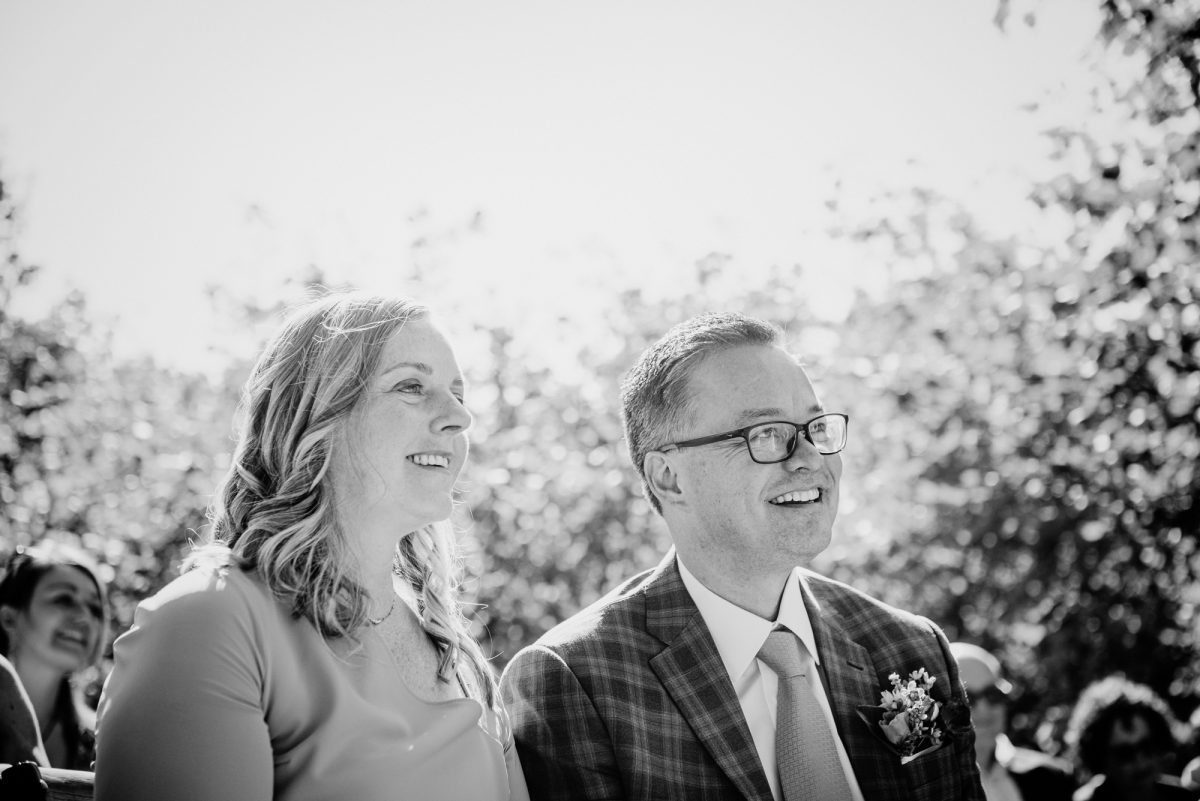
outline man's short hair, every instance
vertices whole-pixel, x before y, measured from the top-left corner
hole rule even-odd
[[[737,313],[706,313],[677,324],[655,343],[645,350],[626,376],[621,387],[622,418],[631,457],[641,479],[644,493],[655,511],[661,514],[661,505],[647,481],[643,463],[647,453],[668,443],[693,415],[689,377],[707,355],[734,347],[750,345],[781,346],[783,339],[782,331],[772,324]]]

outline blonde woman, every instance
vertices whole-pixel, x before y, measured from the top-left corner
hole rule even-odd
[[[464,381],[451,346],[424,307],[403,299],[334,294],[297,309],[268,345],[248,381],[243,400],[244,425],[230,471],[213,505],[210,541],[190,558],[183,575],[137,608],[133,627],[114,644],[115,664],[100,701],[95,795],[98,801],[258,799],[449,799],[485,801],[528,798],[492,674],[460,611],[453,574],[452,535],[447,526],[455,481],[466,459],[470,416],[464,404]]]

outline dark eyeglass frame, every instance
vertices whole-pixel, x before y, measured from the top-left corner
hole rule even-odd
[[[1009,703],[1009,694],[1004,690],[995,686],[990,686],[981,690],[968,693],[969,697],[970,703],[974,704],[980,701],[985,701],[994,706],[1003,705]]]
[[[656,449],[663,452],[690,447],[696,447],[739,438],[745,442],[747,451],[754,462],[761,464],[773,464],[785,461],[794,455],[801,435],[823,455],[833,455],[843,450],[848,442],[848,415],[843,413],[823,413],[804,423],[798,423],[782,420],[760,422],[740,429],[694,439],[670,443]],[[781,424],[793,426],[797,429],[791,437],[785,453],[781,458],[766,460],[756,458],[750,445],[749,432],[762,427]],[[813,441],[809,427],[820,421],[831,417],[841,419],[843,427],[842,443],[835,449],[822,451],[822,446]]]

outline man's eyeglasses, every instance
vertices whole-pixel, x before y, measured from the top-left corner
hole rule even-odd
[[[980,701],[985,701],[994,706],[1005,704],[1008,702],[1008,693],[999,687],[992,685],[977,691],[969,691],[970,702],[974,704]]]
[[[848,415],[840,413],[826,413],[801,424],[784,421],[775,421],[760,423],[733,431],[669,444],[657,449],[663,451],[700,446],[733,439],[743,439],[746,443],[751,457],[756,463],[769,464],[785,461],[793,455],[801,435],[823,455],[835,454],[843,450],[847,442],[848,430]]]

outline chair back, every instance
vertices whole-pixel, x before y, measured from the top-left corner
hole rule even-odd
[[[40,767],[32,762],[23,762],[10,766],[0,766],[0,798],[4,801],[93,801],[94,789],[94,776],[93,772]]]

